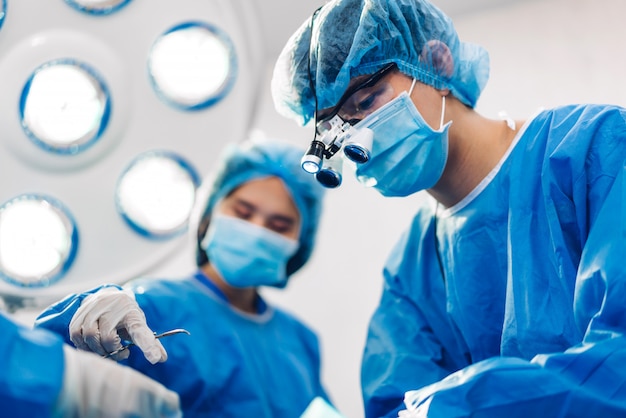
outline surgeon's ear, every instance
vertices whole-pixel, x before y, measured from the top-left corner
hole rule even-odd
[[[454,68],[454,60],[451,51],[445,43],[439,40],[429,40],[424,46],[420,54],[420,61],[428,64],[434,68],[436,72],[444,76],[449,77],[453,74]]]

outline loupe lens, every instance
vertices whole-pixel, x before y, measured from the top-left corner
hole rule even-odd
[[[356,132],[345,139],[344,152],[347,158],[353,161],[353,162],[361,164],[369,161],[371,154],[370,150],[371,150],[373,143],[373,131],[366,127],[355,129]]]
[[[343,158],[340,154],[334,154],[331,158],[323,160],[322,165],[320,171],[316,173],[316,178],[319,182],[319,183],[328,188],[336,188],[341,184],[342,180]]]
[[[356,144],[349,144],[344,147],[344,152],[347,158],[348,158],[356,163],[364,163],[368,161],[370,157],[370,151]]]
[[[316,178],[319,182],[321,184],[325,187],[330,188],[336,188],[341,184],[342,178],[340,173],[338,173],[331,169],[322,169],[316,174]]]

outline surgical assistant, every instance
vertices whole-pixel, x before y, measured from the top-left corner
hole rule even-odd
[[[366,417],[426,416],[433,417],[626,416],[626,316],[626,203],[626,109],[611,105],[572,105],[538,111],[525,120],[486,118],[473,110],[489,76],[489,56],[482,47],[460,41],[450,19],[426,0],[332,0],[313,14],[290,38],[276,62],[271,88],[278,112],[303,124],[314,121],[317,135],[305,157],[307,164],[339,154],[356,165],[357,180],[386,196],[401,197],[427,190],[412,223],[393,249],[384,268],[384,287],[380,303],[371,319],[360,372]],[[373,141],[360,160],[353,159],[345,147],[366,132]]]
[[[3,416],[36,418],[63,417],[131,417],[142,416],[165,417],[181,417],[178,395],[156,382],[131,369],[104,360],[93,354],[78,351],[65,344],[58,336],[45,330],[34,330],[17,323],[0,312],[0,355],[3,360],[3,366],[0,370],[0,408]]]
[[[191,334],[173,336],[158,342],[131,338],[138,346],[124,351],[124,363],[159,381],[179,394],[185,417],[203,416],[228,417],[299,417],[315,397],[328,398],[320,379],[319,343],[315,333],[293,315],[267,303],[256,290],[261,286],[285,287],[291,276],[307,262],[313,250],[324,189],[297,167],[303,149],[278,140],[260,139],[229,146],[212,176],[203,184],[191,228],[198,271],[181,279],[135,279],[121,289],[116,286],[100,288],[92,292],[71,296],[46,310],[37,320],[37,325],[54,330],[81,347],[104,354],[118,348],[120,336],[113,335],[114,344],[93,342],[93,320],[105,318],[114,329],[118,323],[131,334],[134,328],[158,331],[184,327]],[[139,310],[146,317],[134,317]]]

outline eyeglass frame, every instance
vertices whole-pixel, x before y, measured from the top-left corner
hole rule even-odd
[[[315,120],[316,132],[320,133],[318,127],[321,123],[327,122],[337,115],[347,100],[357,92],[363,89],[372,87],[378,83],[382,79],[391,72],[397,68],[395,61],[387,64],[363,81],[347,89],[329,114],[325,115],[322,119],[317,120],[317,107],[315,114]],[[343,122],[346,122],[353,126],[361,120],[359,119],[352,119]],[[339,117],[344,120],[340,115]]]

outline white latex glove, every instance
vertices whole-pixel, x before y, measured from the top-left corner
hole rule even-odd
[[[54,418],[147,417],[177,418],[182,417],[178,393],[169,390],[164,386],[133,369],[101,358],[93,353],[78,351],[65,344],[64,349],[65,364],[63,385],[52,415]]]
[[[77,348],[87,351],[91,351],[101,355],[105,355],[117,349],[122,347],[122,339],[131,341],[142,350],[147,360],[153,364],[167,360],[167,354],[163,346],[155,337],[153,332],[147,325],[145,315],[136,302],[132,292],[111,287],[106,287],[86,297],[74,315],[69,326],[69,332],[70,338]],[[124,350],[110,358],[117,360],[123,360],[129,356],[129,350]]]

